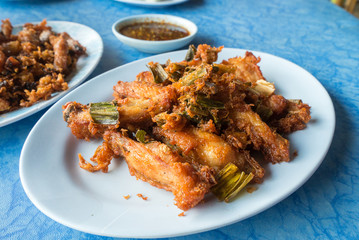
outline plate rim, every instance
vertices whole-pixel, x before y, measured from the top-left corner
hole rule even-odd
[[[47,21],[47,25],[53,28],[55,24],[70,24],[74,26],[80,26],[85,29],[92,31],[96,35],[96,39],[99,40],[99,45],[97,50],[98,52],[98,57],[96,58],[88,72],[85,73],[80,81],[76,82],[75,84],[64,91],[55,92],[56,95],[47,100],[42,100],[38,101],[28,108],[24,107],[17,109],[13,111],[7,112],[0,115],[0,128],[11,124],[21,120],[30,116],[52,105],[76,88],[87,79],[90,74],[95,70],[99,63],[103,55],[104,47],[102,38],[99,33],[92,28],[86,25],[75,22],[67,21],[55,21],[49,20],[51,21]],[[17,24],[13,26],[13,29],[22,28],[24,24]],[[10,118],[5,115],[10,114],[18,112],[23,112],[19,114],[11,117]],[[33,24],[37,24],[41,22],[34,21],[36,22],[29,22]],[[67,83],[71,83],[71,78]]]
[[[297,182],[294,187],[279,198],[274,199],[273,201],[261,208],[257,208],[251,214],[227,221],[220,224],[216,224],[208,227],[204,227],[188,232],[180,231],[174,234],[160,235],[162,234],[148,236],[139,234],[135,236],[122,233],[115,235],[111,234],[107,234],[104,232],[93,231],[69,224],[65,221],[62,221],[60,217],[44,212],[42,207],[38,205],[36,199],[34,200],[32,195],[26,187],[26,181],[24,184],[23,173],[24,169],[22,168],[23,164],[23,153],[28,141],[34,130],[46,116],[50,110],[61,103],[61,101],[56,102],[39,120],[31,130],[23,146],[20,157],[19,171],[20,173],[20,179],[26,194],[33,204],[43,213],[55,221],[60,223],[66,226],[80,231],[102,236],[132,238],[160,238],[181,236],[195,234],[219,228],[242,221],[258,214],[270,208],[279,203],[295,192],[309,180],[321,164],[325,158],[331,145],[333,138],[336,124],[335,111],[332,99],[327,91],[317,78],[316,78],[308,71],[295,63],[281,57],[273,55],[269,53],[259,51],[235,48],[223,48],[232,51],[249,51],[258,56],[265,55],[283,60],[299,68],[309,74],[318,86],[322,88],[330,101],[331,111],[329,116],[332,121],[332,127],[329,134],[330,138],[322,154],[320,159],[308,173],[306,173],[306,177]],[[162,57],[162,55],[167,55],[181,52],[185,53],[187,50],[179,50],[171,52],[155,55],[144,58],[122,65],[101,74],[91,79],[82,85],[81,87],[85,86],[98,79],[101,79],[103,76],[119,70],[130,64],[135,64],[141,61],[148,61],[152,58],[157,57]]]

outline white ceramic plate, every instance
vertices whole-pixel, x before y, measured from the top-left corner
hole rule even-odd
[[[92,29],[84,25],[72,22],[58,21],[49,21],[48,25],[52,27],[53,31],[58,32],[66,32],[70,34],[70,36],[79,41],[86,49],[87,55],[80,57],[74,70],[66,79],[68,82],[69,89],[65,91],[53,93],[51,99],[38,102],[27,108],[23,108],[10,112],[4,114],[0,114],[0,127],[4,126],[22,119],[31,115],[39,111],[52,104],[72,90],[86,79],[90,75],[97,65],[103,53],[103,44],[100,35]],[[13,33],[15,34],[22,29],[22,25],[14,26]]]
[[[138,6],[149,7],[165,7],[173,5],[182,3],[187,1],[189,0],[163,0],[159,1],[151,0],[116,0],[116,1],[130,4]]]
[[[118,80],[132,81],[139,72],[146,70],[146,63],[153,60],[164,64],[169,58],[175,62],[184,59],[186,51],[178,51],[151,57],[127,64],[107,72],[87,82],[60,100],[39,120],[30,133],[22,149],[20,160],[20,176],[25,192],[38,209],[56,221],[77,230],[100,235],[131,238],[145,238],[168,237],[197,233],[227,225],[247,218],[267,209],[288,196],[301,186],[316,170],[324,158],[331,143],[335,126],[335,115],[332,101],[324,88],[309,72],[286,60],[266,53],[253,52],[262,58],[260,65],[264,75],[269,82],[275,82],[278,92],[288,98],[301,99],[311,105],[312,120],[306,129],[295,133],[290,136],[292,148],[298,151],[298,155],[292,162],[266,166],[267,174],[263,184],[258,185],[259,189],[251,194],[244,192],[241,197],[229,204],[218,201],[210,194],[207,201],[186,212],[184,218],[177,215],[182,212],[173,205],[173,194],[156,188],[129,175],[125,161],[119,159],[113,160],[108,173],[91,173],[79,168],[77,154],[81,152],[86,159],[90,158],[101,141],[86,142],[78,140],[73,136],[63,120],[61,106],[68,101],[74,101],[85,103],[102,101],[112,99],[112,88]],[[244,55],[245,50],[224,48],[219,59],[227,59],[231,57]],[[147,202],[136,196],[139,192],[148,198]],[[123,198],[127,195],[132,196],[127,201]]]

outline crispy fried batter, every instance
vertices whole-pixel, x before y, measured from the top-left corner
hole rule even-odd
[[[116,154],[123,155],[128,165],[131,174],[142,180],[147,182],[156,187],[171,191],[175,196],[176,205],[183,210],[187,210],[198,204],[209,190],[212,185],[211,180],[204,177],[206,175],[211,175],[206,168],[197,171],[192,165],[184,161],[180,155],[173,151],[167,146],[159,142],[153,142],[146,144],[140,143],[122,135],[121,133],[115,132],[106,132],[104,138],[108,143]],[[205,170],[205,174],[200,172]]]
[[[310,109],[309,105],[305,104],[300,101],[295,101],[291,100],[293,101],[288,101],[287,106],[284,112],[283,117],[275,119],[273,119],[270,123],[270,125],[277,129],[278,132],[285,133],[287,134],[295,131],[304,129],[311,118],[310,113]]]
[[[250,52],[246,52],[244,57],[243,58],[239,57],[232,58],[227,61],[223,61],[222,64],[232,67],[234,69],[235,79],[237,79],[241,81],[246,82],[256,83],[257,80],[264,79],[264,78],[261,71],[260,72],[260,68],[257,64],[261,61],[260,57],[256,57]]]
[[[240,129],[245,131],[251,140],[255,150],[260,150],[263,154],[265,159],[270,162],[277,163],[285,161],[286,162],[290,161],[289,150],[289,141],[278,134],[272,131],[268,125],[262,121],[258,114],[250,110],[245,111],[236,111],[231,114],[231,118],[233,119],[235,125]]]
[[[215,134],[191,127],[181,130],[183,131],[168,130],[158,127],[154,127],[153,133],[157,138],[179,150],[183,154],[181,155],[188,158],[193,162],[197,162],[203,165],[211,167],[218,173],[221,169],[229,163],[235,163],[240,169],[254,173],[256,182],[260,182],[264,175],[264,169],[251,157],[247,151],[239,151],[226,142],[226,141],[219,136]]]
[[[79,154],[79,163],[80,167],[86,170],[91,172],[95,172],[101,170],[106,173],[107,171],[108,173],[108,166],[111,162],[111,160],[115,157],[119,157],[112,150],[111,148],[105,140],[96,150],[92,158],[91,157],[91,161],[97,163],[97,165],[95,166],[88,162],[83,158],[81,154]]]
[[[212,47],[206,44],[202,44],[197,47],[197,51],[195,57],[194,55],[194,59],[200,59],[202,63],[206,63],[210,64],[216,61],[217,61],[218,55],[218,54],[223,48],[223,46],[222,46],[218,48]]]
[[[90,171],[107,170],[113,156],[123,156],[126,160],[131,174],[152,185],[173,192],[177,206],[185,211],[199,203],[212,185],[216,183],[215,174],[220,172],[229,163],[236,165],[240,173],[254,175],[252,182],[259,183],[264,180],[265,170],[251,155],[253,151],[261,152],[265,160],[273,164],[290,161],[289,141],[279,134],[293,132],[304,128],[310,119],[310,106],[298,100],[288,100],[283,96],[275,94],[275,85],[266,81],[258,65],[260,58],[248,52],[242,57],[235,57],[217,64],[215,62],[222,47],[216,48],[203,44],[190,54],[194,58],[179,62],[167,61],[163,68],[162,82],[158,83],[159,77],[148,71],[140,73],[133,82],[118,82],[114,89],[114,95],[120,120],[114,125],[94,124],[88,107],[74,102],[67,103],[64,107],[64,118],[76,137],[86,139],[103,136],[104,142],[90,159],[97,165],[92,165],[80,157],[80,166]],[[162,65],[151,62],[151,66],[161,67]]]
[[[160,113],[171,110],[172,106],[177,100],[177,94],[175,90],[172,86],[162,86],[149,81],[148,79],[154,79],[142,74],[135,82],[125,82],[119,81],[114,87],[114,94],[113,94],[119,105],[120,121],[122,127],[126,127],[127,124],[146,126],[153,124],[151,118]]]

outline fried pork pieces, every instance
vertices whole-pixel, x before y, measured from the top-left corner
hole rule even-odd
[[[95,166],[80,156],[80,166],[89,171],[108,171],[108,167],[113,157],[124,157],[132,175],[155,186],[172,192],[175,196],[176,205],[181,209],[187,210],[198,204],[216,183],[215,176],[227,163],[232,163],[247,174],[251,173],[255,176],[252,181],[256,183],[262,182],[265,172],[261,165],[250,155],[253,150],[261,152],[265,160],[272,163],[286,162],[290,160],[289,141],[280,135],[303,129],[310,120],[310,107],[299,100],[288,100],[274,93],[275,89],[274,85],[266,81],[257,64],[261,60],[248,51],[244,57],[236,57],[218,64],[214,63],[221,48],[216,48],[203,44],[192,50],[188,56],[192,56],[181,62],[175,63],[169,60],[165,65],[149,62],[150,69],[161,68],[162,78],[148,71],[140,73],[134,82],[118,82],[114,89],[114,100],[119,116],[118,122],[111,124],[96,123],[91,115],[89,106],[74,102],[70,102],[63,106],[64,118],[76,138],[88,140],[101,137],[105,140],[91,159]],[[146,138],[140,139],[133,134],[140,129],[146,132]]]
[[[66,33],[54,33],[50,27],[46,25],[46,19],[37,25],[26,23],[21,31],[16,35],[12,34],[13,28],[9,20],[7,19],[2,21],[0,36],[0,114],[14,110],[21,107],[28,107],[40,100],[45,100],[51,97],[52,92],[65,91],[68,87],[65,77],[69,74],[76,65],[78,58],[85,53],[86,49],[77,41],[73,39]]]

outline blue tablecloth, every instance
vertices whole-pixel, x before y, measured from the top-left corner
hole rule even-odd
[[[211,231],[193,235],[173,238],[179,239],[359,239],[359,233],[359,90],[359,20],[327,0],[268,0],[190,0],[186,3],[158,9],[138,7],[110,0],[74,1],[67,0],[31,1],[23,1],[0,1],[0,19],[10,18],[13,24],[39,21],[43,19],[69,21],[85,24],[97,31],[104,40],[104,54],[98,66],[88,79],[113,68],[150,55],[138,51],[120,43],[111,32],[111,26],[117,19],[132,15],[150,13],[160,13],[176,15],[190,19],[198,25],[199,32],[193,43],[203,43],[234,48],[242,48],[266,52],[288,59],[306,69],[316,77],[328,91],[334,103],[336,114],[336,128],[333,142],[325,159],[315,174],[303,186],[290,196],[275,206],[257,215],[243,221]],[[80,232],[64,226],[52,220],[39,211],[28,199],[22,187],[19,177],[19,158],[24,141],[37,120],[45,113],[46,109],[20,121],[0,128],[0,239],[108,239],[103,237]]]

